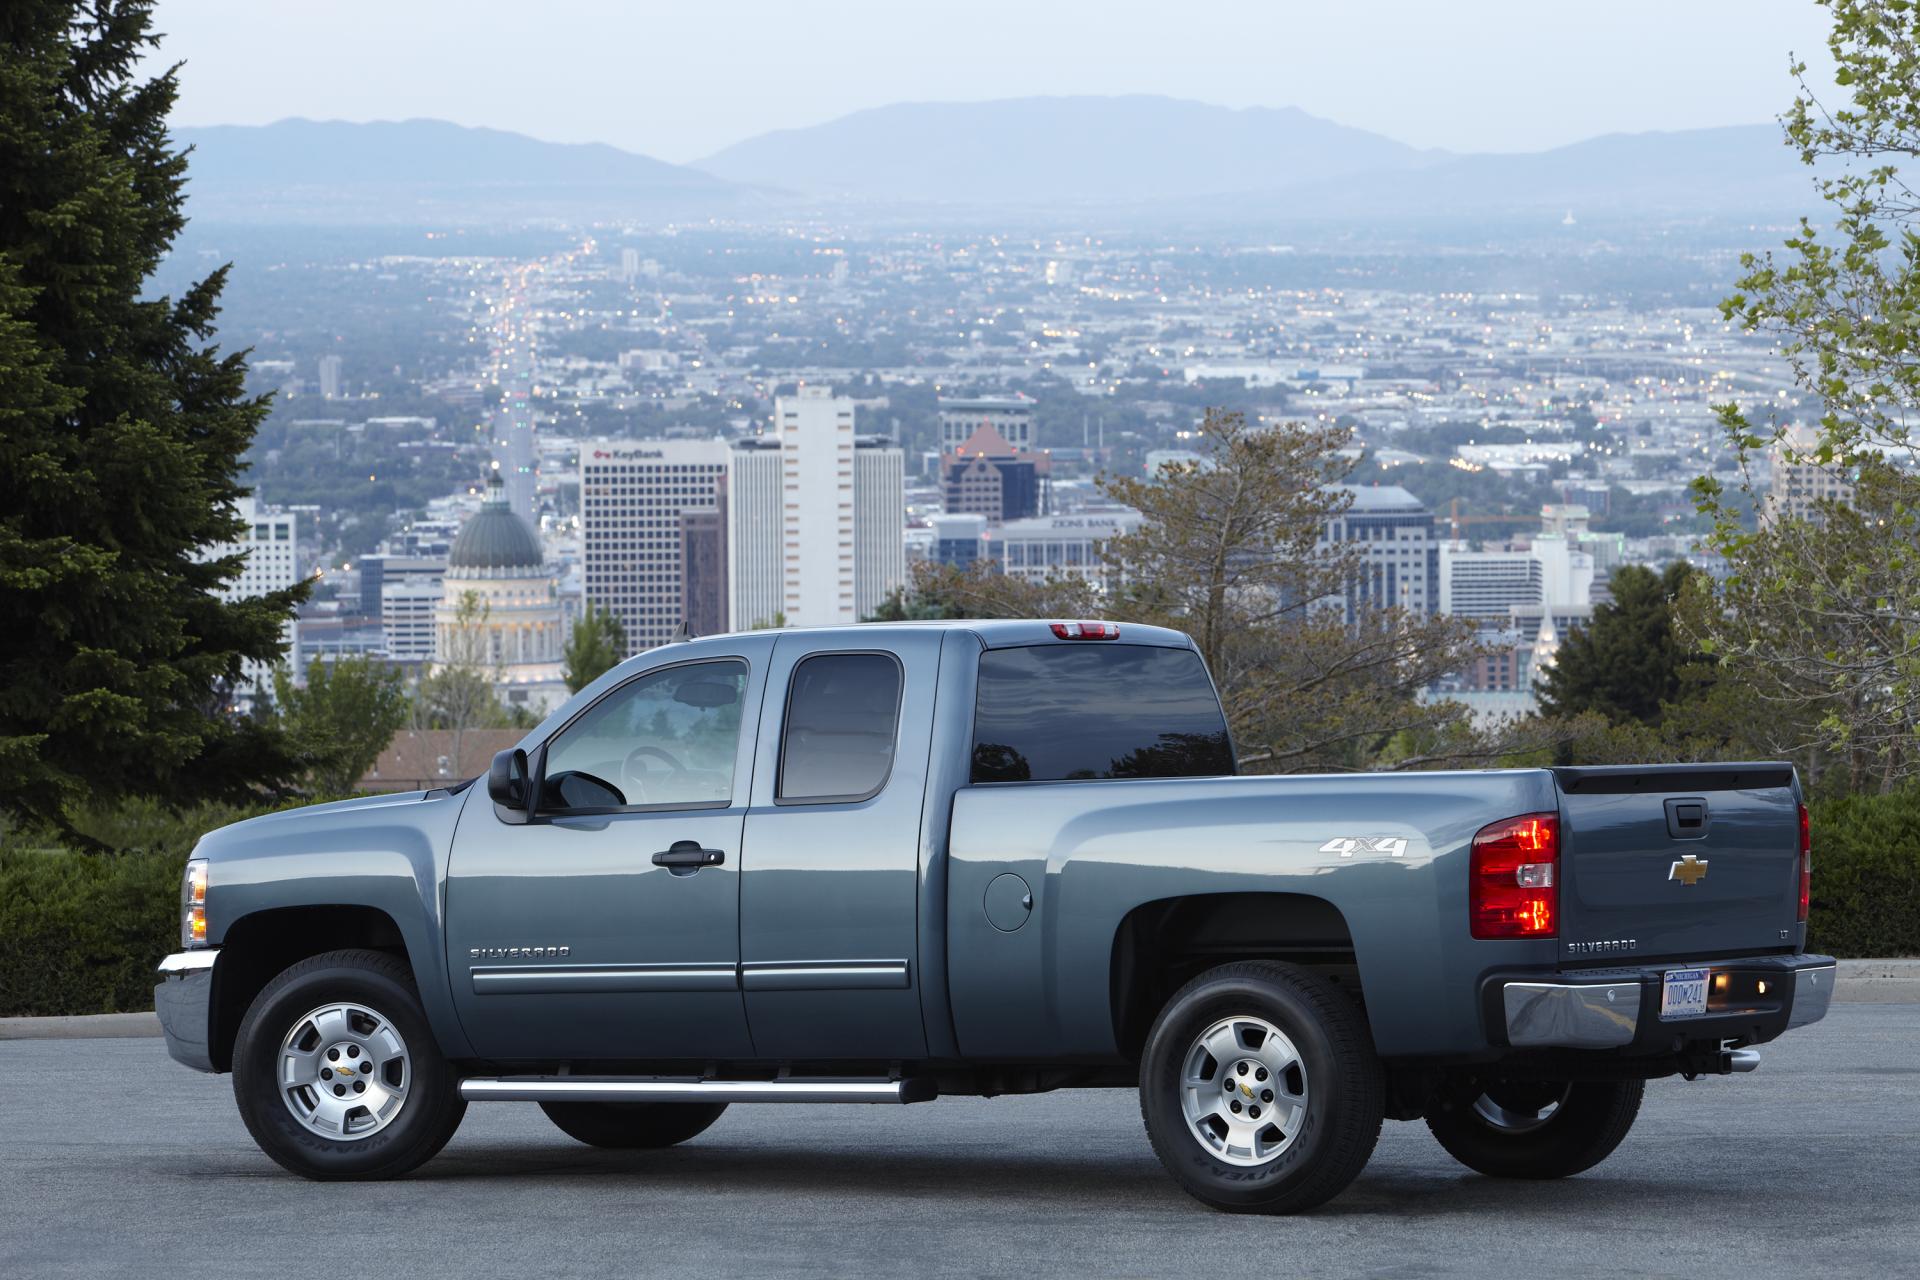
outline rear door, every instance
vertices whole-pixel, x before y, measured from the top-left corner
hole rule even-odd
[[[743,994],[756,1053],[766,1059],[906,1059],[926,1056],[917,963],[920,832],[942,632],[937,629],[876,630],[866,646],[844,631],[782,633],[774,651],[744,839],[740,917]]]
[[[1615,964],[1643,959],[1688,959],[1794,950],[1799,947],[1799,794],[1790,765],[1730,764],[1706,766],[1647,766],[1556,769],[1562,815],[1562,956],[1570,963]]]

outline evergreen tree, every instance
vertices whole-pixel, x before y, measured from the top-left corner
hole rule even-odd
[[[1618,567],[1610,581],[1611,601],[1596,606],[1590,627],[1575,628],[1560,645],[1541,692],[1543,708],[1557,717],[1595,711],[1612,723],[1658,724],[1665,705],[1681,699],[1686,668],[1702,660],[1675,637],[1673,606],[1694,572],[1683,561],[1668,566],[1662,575],[1637,564]]]
[[[625,658],[628,638],[617,615],[588,601],[582,616],[572,628],[564,653],[565,666],[564,678],[570,690],[575,693]]]
[[[150,0],[10,0],[0,8],[0,616],[0,813],[65,826],[73,802],[147,793],[175,804],[244,796],[288,778],[297,761],[273,725],[224,714],[224,695],[247,659],[270,662],[282,652],[281,627],[304,587],[228,604],[214,594],[240,571],[238,557],[203,560],[204,549],[239,538],[240,460],[268,406],[244,393],[244,357],[220,354],[211,342],[224,268],[174,298],[145,298],[141,288],[182,227],[186,156],[168,141],[166,118],[177,92],[172,71],[140,80],[135,65],[154,45]]]

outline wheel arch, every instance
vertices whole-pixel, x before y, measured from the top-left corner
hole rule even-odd
[[[440,1031],[424,981],[435,970],[414,956],[400,924],[389,912],[375,906],[342,902],[306,904],[257,910],[232,921],[224,931],[209,1008],[209,1053],[215,1071],[229,1071],[239,1026],[259,992],[277,975],[299,961],[331,951],[357,948],[387,952],[404,960],[412,972],[431,1023]]]
[[[1109,999],[1115,1043],[1128,1060],[1137,1060],[1158,1012],[1175,991],[1201,971],[1236,960],[1271,959],[1299,965],[1331,980],[1365,1010],[1352,932],[1341,910],[1325,898],[1293,892],[1248,891],[1172,896],[1143,903],[1129,910],[1113,931],[1109,966]]]

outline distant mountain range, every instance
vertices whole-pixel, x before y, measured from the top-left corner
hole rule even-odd
[[[510,132],[425,119],[366,123],[290,119],[263,126],[186,127],[173,131],[176,140],[194,147],[188,165],[190,213],[242,220],[400,221],[414,217],[475,219],[690,214],[726,211],[751,193],[746,186],[603,144],[553,144]]]
[[[545,143],[519,134],[426,120],[361,124],[288,120],[271,125],[182,128],[175,135],[195,148],[189,170],[192,214],[238,220],[396,221],[434,219],[746,217],[823,209],[919,216],[948,212],[1096,212],[1101,220],[1351,218],[1394,221],[1552,211],[1760,216],[1812,207],[1807,174],[1771,124],[1676,132],[1610,135],[1538,153],[1462,155],[1416,148],[1291,109],[1231,109],[1157,96],[1016,98],[982,103],[902,104],[862,111],[825,124],[758,135],[687,167],[602,145]]]
[[[1446,159],[1445,152],[1423,152],[1380,135],[1332,123],[1293,108],[1237,110],[1163,97],[1039,97],[975,103],[900,104],[862,111],[819,126],[771,132],[743,141],[695,165],[726,179],[819,194],[850,195],[872,200],[960,203],[1140,202],[1177,192],[1206,193],[1331,180],[1360,174],[1418,169]]]

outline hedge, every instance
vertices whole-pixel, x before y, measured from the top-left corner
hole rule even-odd
[[[0,1016],[87,1014],[151,1009],[157,960],[179,948],[179,888],[186,859],[202,832],[298,801],[250,807],[205,806],[178,813],[152,802],[137,801],[77,816],[75,826],[109,851],[77,853],[44,832],[12,830],[0,837]]]
[[[179,948],[179,888],[186,855],[169,850],[86,854],[43,848],[0,851],[0,1016],[97,1013],[150,1009],[158,959]]]
[[[14,834],[0,840],[0,1016],[97,1013],[149,1009],[157,959],[178,947],[178,886],[185,859],[199,833],[245,815],[242,811],[202,810],[179,816],[148,806],[129,806],[83,824],[90,835],[116,848],[112,853],[76,853]],[[1812,807],[1814,863],[1809,949],[1849,958],[1920,955],[1920,789],[1884,796],[1853,796],[1816,802]]]
[[[1845,957],[1896,957],[1920,955],[1920,788],[1890,794],[1846,796],[1812,803],[1812,891],[1809,927],[1809,950]]]

